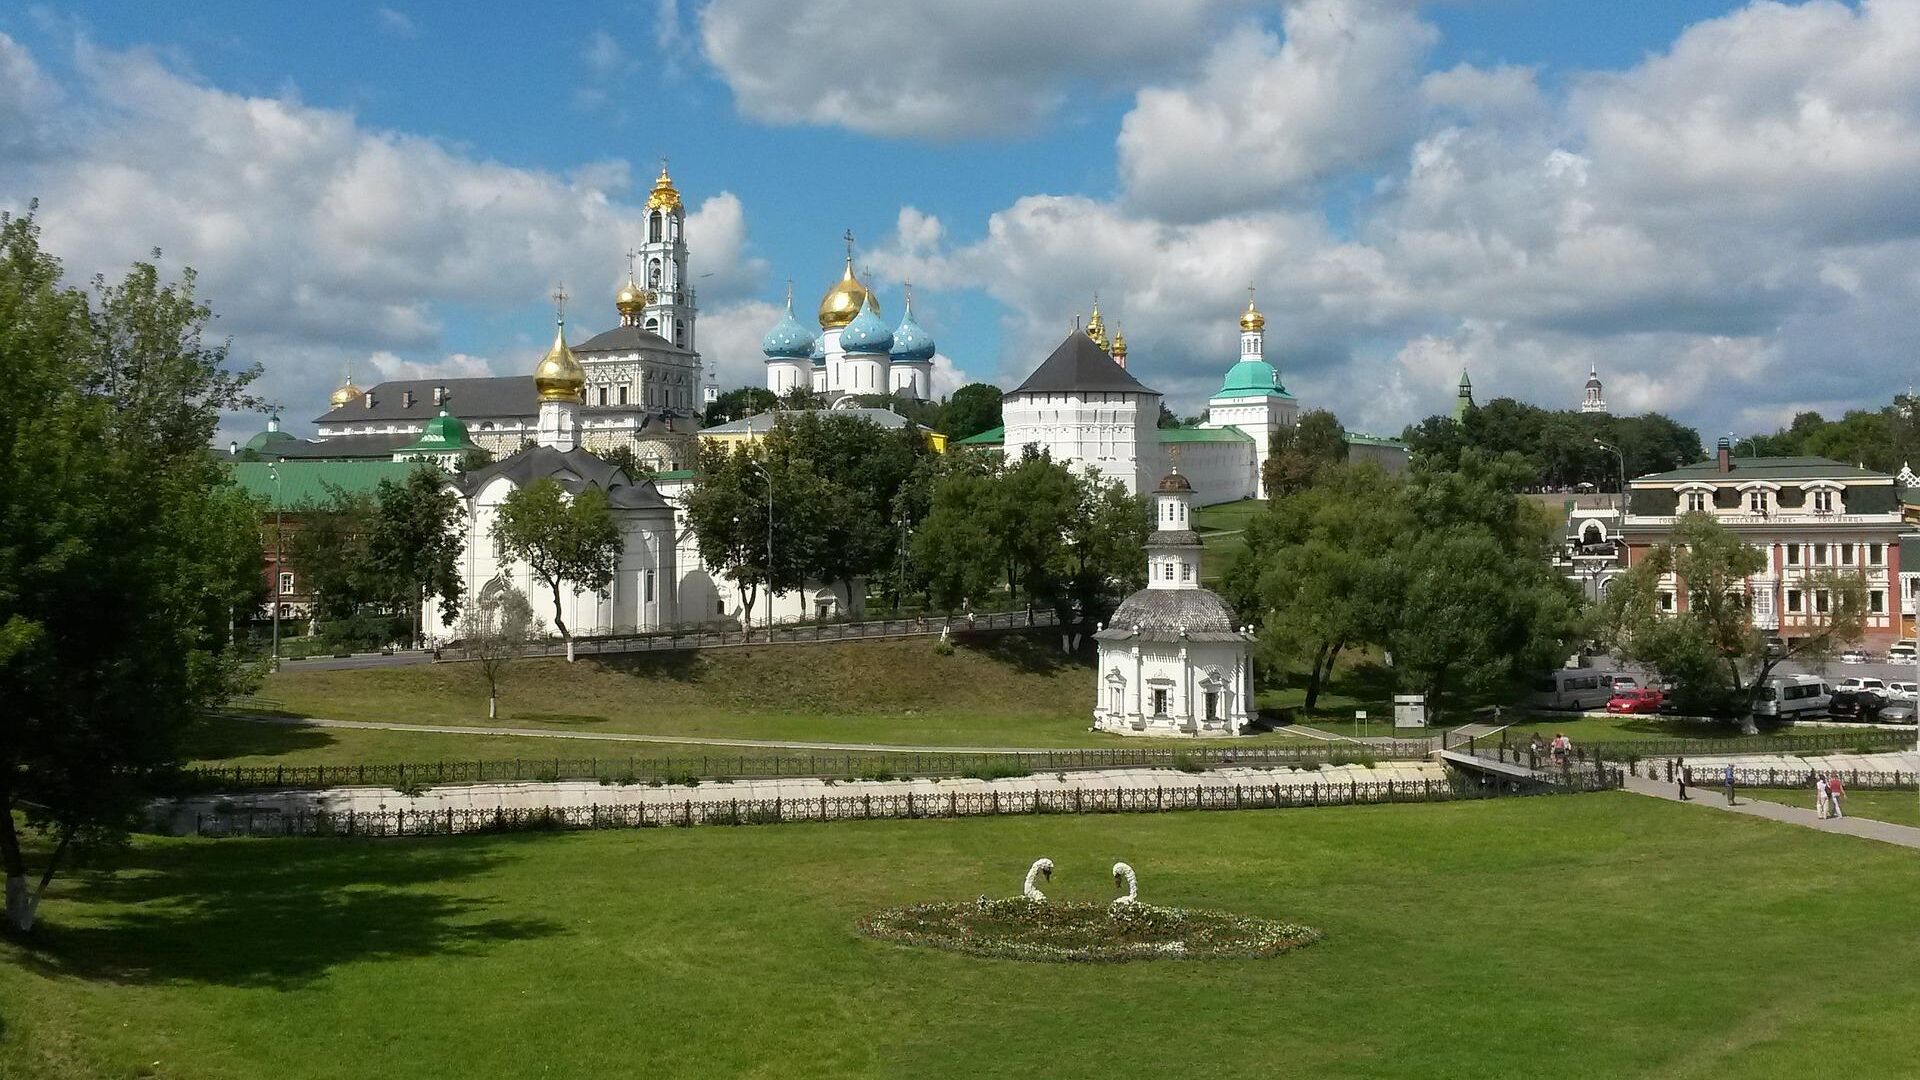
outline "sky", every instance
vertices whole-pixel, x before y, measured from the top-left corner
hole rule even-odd
[[[554,283],[567,283],[575,341],[614,324],[612,299],[662,157],[687,200],[701,352],[721,388],[764,384],[758,344],[791,281],[803,320],[840,273],[843,230],[855,233],[858,265],[891,319],[911,281],[916,319],[938,340],[937,391],[980,380],[1015,386],[1093,302],[1128,336],[1131,370],[1183,414],[1198,412],[1233,360],[1249,285],[1267,319],[1267,354],[1304,407],[1331,407],[1351,429],[1387,434],[1449,407],[1463,368],[1479,394],[1571,408],[1594,367],[1616,411],[1662,410],[1713,435],[1775,429],[1800,410],[1879,406],[1910,387],[1920,305],[1920,0],[1709,3],[1702,0],[1115,0],[1035,4],[1025,0],[647,0],[559,5],[272,5],[210,1],[193,5],[84,4],[0,10],[0,208],[19,213],[36,197],[45,241],[77,283],[161,251],[166,270],[192,266],[237,359],[263,365],[260,389],[303,432],[340,380],[528,372],[550,341]],[[223,436],[257,430],[259,418],[232,417]]]

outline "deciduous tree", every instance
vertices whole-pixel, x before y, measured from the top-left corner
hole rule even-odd
[[[574,661],[574,638],[564,619],[563,586],[606,597],[625,545],[611,514],[605,492],[592,486],[570,496],[553,478],[543,478],[509,493],[499,508],[492,534],[502,563],[525,563],[536,577],[550,589],[556,629],[566,643],[568,662]]]
[[[459,612],[464,587],[458,570],[462,541],[460,501],[446,474],[437,467],[424,466],[411,473],[403,484],[382,480],[375,494],[375,509],[367,545],[370,564],[387,582],[392,601],[413,612],[417,640],[426,637],[426,609],[437,597],[444,622],[451,622]]]
[[[521,655],[533,637],[535,621],[530,601],[519,590],[507,586],[483,593],[477,602],[469,606],[460,623],[460,634],[467,654],[474,659],[489,687],[488,719],[496,719],[500,679],[509,663]]]

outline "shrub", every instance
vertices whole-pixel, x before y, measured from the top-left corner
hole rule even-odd
[[[1377,763],[1377,758],[1369,752],[1354,751],[1336,751],[1329,756],[1328,764],[1337,766],[1346,765],[1358,765],[1370,769],[1375,767]]]
[[[993,780],[1007,778],[1021,778],[1031,776],[1032,771],[1016,761],[989,761],[975,766],[962,774],[966,777],[981,780]]]
[[[955,652],[955,647],[949,639],[943,637],[936,640],[934,647],[934,651],[938,656],[947,657],[953,656]]]
[[[1208,769],[1205,760],[1198,755],[1182,751],[1176,753],[1173,760],[1173,768],[1186,773],[1203,773]]]
[[[690,771],[678,771],[665,774],[663,778],[665,785],[696,787],[701,783],[700,778]]]
[[[412,798],[421,796],[428,790],[427,786],[415,779],[404,779],[395,785],[395,790],[401,795]]]

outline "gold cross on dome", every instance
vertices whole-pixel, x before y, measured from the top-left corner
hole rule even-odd
[[[557,283],[554,292],[551,294],[556,306],[556,319],[563,322],[565,305],[570,295],[565,291],[564,283]]]
[[[633,278],[637,253],[636,251],[630,248],[626,253],[626,257],[629,265],[629,279]]]
[[[843,235],[843,239],[845,243],[847,251],[847,257],[850,263],[853,256],[853,250],[855,239],[853,234],[849,228]]]

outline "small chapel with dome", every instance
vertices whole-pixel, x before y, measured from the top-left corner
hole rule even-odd
[[[1252,629],[1238,626],[1227,602],[1201,584],[1202,543],[1190,520],[1194,494],[1191,483],[1175,469],[1159,481],[1153,494],[1155,526],[1145,545],[1149,583],[1120,603],[1109,623],[1095,634],[1097,645],[1095,729],[1125,735],[1176,736],[1229,736],[1241,734],[1256,714],[1250,652]]]

